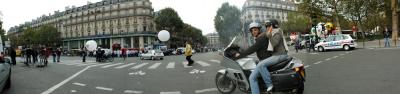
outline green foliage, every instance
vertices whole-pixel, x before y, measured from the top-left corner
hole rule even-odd
[[[182,31],[184,23],[183,22],[175,10],[171,8],[165,8],[156,13],[155,19],[156,27],[157,30],[166,30],[174,32],[178,32]]]
[[[282,25],[281,25],[284,32],[308,32],[308,29],[312,28],[311,27],[310,19],[306,16],[301,14],[302,13],[294,12],[289,12],[288,15],[288,19],[287,17],[288,21],[287,22],[283,22]]]
[[[229,5],[229,3],[225,3],[217,10],[217,14],[214,18],[214,25],[217,32],[220,37],[221,42],[225,45],[230,41],[230,37],[231,38],[238,34],[242,29],[242,27],[240,19],[240,15],[241,13],[239,9],[235,6]]]
[[[53,47],[62,45],[61,44],[61,38],[60,34],[55,27],[49,25],[45,25],[37,28],[28,28],[23,30],[21,35],[17,37],[18,36],[10,36],[11,44],[12,42],[13,46],[17,46],[36,45],[43,45]]]

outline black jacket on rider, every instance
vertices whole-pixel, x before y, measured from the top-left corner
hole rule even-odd
[[[261,33],[257,38],[256,36],[255,42],[256,43],[244,51],[242,52],[240,52],[239,58],[242,58],[247,56],[255,52],[256,52],[258,59],[261,60],[265,59],[271,56],[271,53],[267,51],[269,50],[267,49],[269,41],[264,31],[263,33]]]

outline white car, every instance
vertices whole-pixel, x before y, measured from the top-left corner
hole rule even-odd
[[[0,73],[0,92],[1,92],[5,89],[9,89],[11,86],[11,63],[10,58],[5,57],[4,59],[5,59],[4,61],[0,61],[0,70],[3,70]]]
[[[340,35],[333,35],[329,36],[324,40],[323,40],[314,46],[315,50],[317,50],[321,52],[326,50],[337,49],[342,49],[346,51],[356,48],[357,44],[353,38],[348,34],[342,34]]]
[[[164,55],[162,51],[160,50],[148,50],[147,53],[144,53],[140,54],[140,59],[143,59],[141,60],[145,59],[149,59],[153,60],[158,59],[163,60]]]

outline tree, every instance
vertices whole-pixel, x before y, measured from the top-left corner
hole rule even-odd
[[[294,12],[289,12],[288,15],[288,19],[287,17],[288,21],[287,22],[283,22],[282,25],[281,25],[284,32],[307,32],[310,27],[311,27],[310,24],[310,20],[307,16],[300,14],[302,13]]]
[[[11,41],[14,46],[31,46],[44,45],[50,47],[56,47],[61,45],[61,38],[60,34],[55,27],[54,27],[50,25],[44,25],[37,28],[28,28],[21,31],[19,31],[23,33],[19,36],[9,36]]]
[[[8,38],[5,36],[5,31],[2,26],[3,23],[0,19],[0,35],[2,39],[2,42],[3,44],[5,40],[6,42]]]
[[[231,38],[233,37],[242,31],[242,27],[240,19],[240,11],[237,7],[232,5],[232,6],[228,4],[230,3],[225,3],[217,10],[217,14],[214,18],[214,25],[217,32],[220,37],[220,41],[225,45],[227,45]]]
[[[157,12],[156,11],[155,19],[156,27],[157,31],[164,30],[170,31],[171,37],[170,41],[175,41],[173,42],[167,42],[171,48],[176,48],[179,46],[184,44],[183,39],[178,36],[183,36],[178,34],[178,33],[183,31],[184,25],[183,21],[181,19],[178,14],[174,9],[170,8],[166,8],[161,10]]]

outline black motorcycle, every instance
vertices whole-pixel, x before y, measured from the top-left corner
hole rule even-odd
[[[225,68],[218,71],[216,75],[215,82],[218,90],[223,94],[230,94],[237,88],[243,92],[250,93],[250,84],[248,79],[251,73],[255,68],[258,62],[255,56],[249,56],[245,58],[241,58],[239,59],[234,57],[235,53],[236,53],[242,50],[241,47],[234,43],[239,40],[235,37],[230,44],[224,51],[222,55],[223,55],[223,59],[221,65]],[[263,94],[264,93],[270,94],[279,92],[280,93],[298,94],[302,94],[304,89],[305,75],[305,70],[302,61],[296,58],[290,56],[284,61],[268,67],[271,75],[271,79],[274,87],[271,92],[266,92],[265,84],[261,76],[258,79],[260,90]]]

